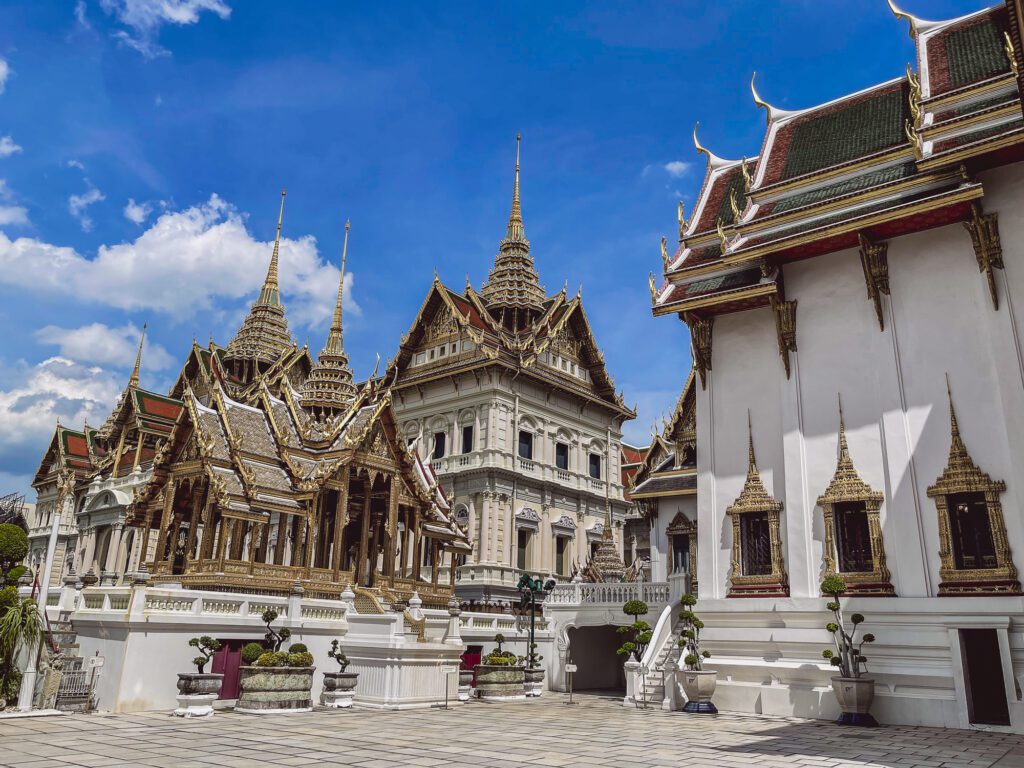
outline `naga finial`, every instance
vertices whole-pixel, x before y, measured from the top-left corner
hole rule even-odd
[[[660,251],[663,264],[664,270],[668,271],[670,262],[667,250],[667,238],[662,235],[660,242]]]
[[[682,201],[679,201],[677,207],[678,237],[680,243],[682,243],[684,238],[684,231],[687,223],[685,218],[684,205]]]

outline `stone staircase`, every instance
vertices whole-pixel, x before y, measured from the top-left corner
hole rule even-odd
[[[59,619],[50,622],[50,633],[63,660],[58,691],[53,692],[56,696],[55,708],[62,711],[81,712],[91,709],[92,702],[91,673],[86,672],[84,668],[85,659],[81,658],[77,635],[68,613],[62,613]]]
[[[669,661],[678,661],[680,649],[678,643],[680,636],[681,626],[678,618],[673,625],[672,630],[659,650],[652,667],[636,697],[636,702],[641,706],[651,706],[660,707],[665,697],[664,678],[664,664]]]

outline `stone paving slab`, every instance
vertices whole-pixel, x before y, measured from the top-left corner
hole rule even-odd
[[[73,716],[0,720],[0,767],[39,768],[78,766],[151,766],[159,768],[209,768],[213,766],[344,766],[348,768],[387,768],[391,766],[466,768],[670,768],[681,766],[788,768],[1024,768],[1024,737],[1001,733],[892,726],[870,729],[841,728],[827,722],[737,714],[698,716],[622,707],[621,700],[602,696],[578,696],[579,704],[570,708],[561,694],[547,694],[539,700],[493,704],[475,702],[444,709],[386,712],[365,709],[319,710],[306,714],[257,716],[220,712],[210,719],[186,720],[159,713]]]

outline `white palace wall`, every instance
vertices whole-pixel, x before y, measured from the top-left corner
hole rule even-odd
[[[823,575],[823,518],[816,500],[831,480],[837,461],[838,399],[841,394],[850,453],[860,476],[885,498],[881,510],[884,545],[897,598],[852,598],[849,605],[864,612],[877,639],[868,667],[879,682],[875,710],[883,721],[967,727],[967,716],[957,628],[996,627],[1002,645],[1013,728],[1024,728],[1024,710],[1014,690],[1024,683],[1024,600],[1009,597],[939,598],[939,537],[936,505],[925,493],[945,469],[950,443],[946,374],[966,448],[982,470],[1008,485],[1002,501],[1010,547],[1018,567],[1024,566],[1024,367],[1020,342],[1024,334],[1024,181],[1020,164],[984,174],[984,212],[998,212],[1005,270],[996,270],[1000,309],[993,309],[984,275],[980,275],[968,231],[956,224],[890,240],[888,250],[891,295],[882,297],[886,329],[880,330],[866,290],[858,250],[850,249],[785,266],[786,299],[797,299],[796,332],[798,351],[791,353],[792,378],[785,378],[771,309],[752,310],[716,318],[707,388],[697,387],[699,556],[699,611],[708,623],[707,640],[721,679],[717,700],[721,708],[824,717],[835,714],[829,686],[830,670],[820,655],[828,640],[818,586]],[[748,408],[758,467],[767,491],[784,503],[781,530],[790,599],[727,599],[733,531],[724,511],[738,496],[746,474]]]

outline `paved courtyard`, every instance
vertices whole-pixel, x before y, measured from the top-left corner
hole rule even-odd
[[[207,720],[182,720],[158,713],[127,715],[82,715],[0,720],[0,765],[24,768],[59,766],[156,766],[178,768],[221,766],[358,766],[365,768],[420,766],[515,768],[522,766],[618,766],[636,768],[647,766],[763,766],[767,768],[828,768],[835,766],[935,767],[940,768],[1024,768],[1024,737],[993,733],[890,726],[873,730],[841,728],[822,722],[725,714],[712,718],[624,708],[615,699],[583,695],[578,706],[565,706],[566,697],[555,693],[535,701],[496,705],[476,702],[448,710],[382,712],[369,710],[321,711],[299,715],[248,716],[225,712]]]

